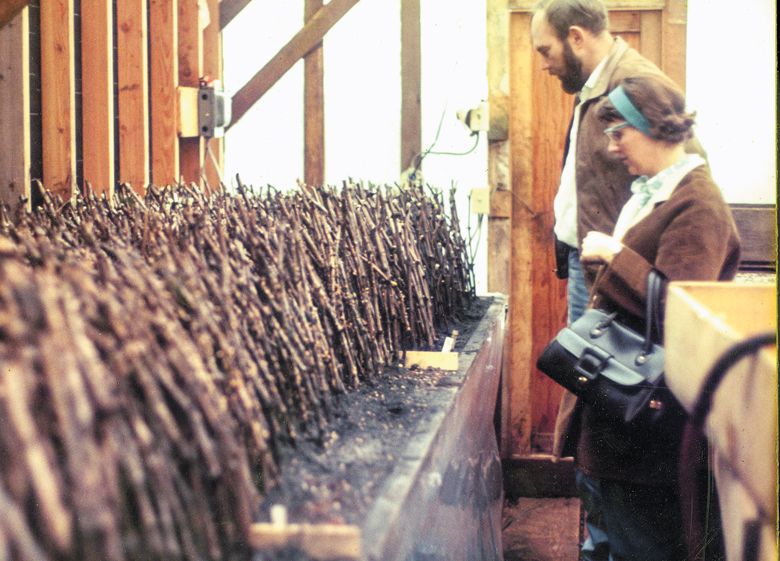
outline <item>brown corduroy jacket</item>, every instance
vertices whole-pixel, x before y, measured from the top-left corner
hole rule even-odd
[[[614,258],[609,266],[602,267],[594,285],[590,306],[609,311],[617,311],[622,318],[640,329],[643,322],[647,275],[652,267],[658,270],[670,281],[691,280],[732,280],[737,271],[740,255],[740,242],[730,210],[712,179],[708,167],[703,165],[693,170],[683,178],[667,200],[658,204],[650,214],[627,231],[622,240],[625,247]],[[559,456],[575,454],[578,467],[589,475],[638,483],[665,485],[674,483],[676,476],[676,453],[679,435],[671,435],[663,442],[647,442],[609,420],[599,417],[588,407],[576,402],[569,393],[560,411],[556,429],[556,452]]]

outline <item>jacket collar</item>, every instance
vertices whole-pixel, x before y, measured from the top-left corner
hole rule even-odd
[[[605,95],[610,89],[609,85],[613,77],[614,72],[617,66],[624,55],[630,48],[628,44],[620,37],[615,37],[614,42],[608,55],[607,56],[606,63],[598,79],[589,92],[588,99],[594,99]]]

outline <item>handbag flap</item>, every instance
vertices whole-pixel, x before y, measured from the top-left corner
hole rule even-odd
[[[652,345],[652,351],[643,363],[638,363],[637,359],[642,353],[644,337],[621,324],[603,311],[590,309],[570,326],[561,330],[555,340],[574,356],[581,357],[586,348],[596,347],[604,354],[610,357],[605,368],[601,371],[602,375],[619,384],[628,386],[646,383],[654,383],[662,376],[664,369],[664,349],[658,345]]]

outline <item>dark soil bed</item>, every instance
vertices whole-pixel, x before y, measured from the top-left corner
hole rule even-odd
[[[436,369],[410,370],[398,367],[387,367],[374,384],[364,384],[358,389],[338,397],[335,401],[329,431],[323,444],[307,441],[298,442],[296,446],[283,448],[279,464],[281,473],[279,484],[268,491],[263,507],[264,520],[268,520],[268,511],[274,503],[287,506],[289,522],[334,523],[359,524],[382,487],[383,483],[417,427],[429,420],[436,412],[444,394],[451,394],[451,386],[460,384],[462,379],[451,373]],[[492,303],[492,298],[484,297],[476,300],[469,311],[463,314],[463,318],[441,330],[440,342],[454,330],[458,331],[455,350],[462,349]]]

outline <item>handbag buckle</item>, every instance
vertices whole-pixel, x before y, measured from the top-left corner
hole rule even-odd
[[[583,385],[593,380],[604,370],[611,355],[597,347],[586,347],[583,351],[574,366],[574,370],[578,374],[577,381]]]

